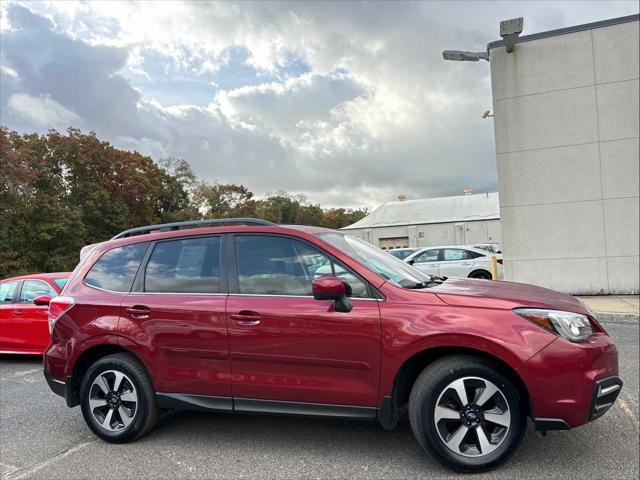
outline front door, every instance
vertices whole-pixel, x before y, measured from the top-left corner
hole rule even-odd
[[[7,281],[0,283],[0,352],[7,351],[14,349],[14,342],[12,329],[13,315],[13,311],[16,306],[14,302],[18,299],[14,299],[19,281]]]
[[[430,249],[422,252],[417,255],[413,258],[413,266],[423,272],[429,275],[438,275],[441,273],[439,269],[440,251],[439,249]]]
[[[216,407],[231,409],[231,393],[226,320],[225,316],[226,286],[221,273],[221,236],[197,236],[155,242],[146,265],[142,266],[132,292],[122,302],[122,317],[119,329],[135,338],[135,330],[151,342],[159,366],[156,370],[155,386],[160,393],[206,395],[212,397],[222,397]]]
[[[291,236],[255,235],[236,235],[230,238],[230,257],[235,266],[230,269],[230,294],[227,307],[233,392],[236,410],[250,409],[250,399],[373,407],[377,405],[380,364],[380,317],[378,301],[372,297],[369,286],[345,267],[308,243]],[[312,278],[333,273],[351,286],[353,309],[348,313],[335,312],[332,301],[320,301],[312,298]]]

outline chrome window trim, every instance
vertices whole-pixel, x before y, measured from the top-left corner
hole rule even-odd
[[[229,296],[235,296],[258,297],[268,297],[291,298],[307,298],[314,299],[313,295],[297,295],[275,294],[259,294],[237,293],[229,293]],[[374,298],[349,297],[347,297],[352,301],[374,301],[376,302],[385,300]]]
[[[126,295],[178,295],[201,296],[227,296],[227,293],[199,293],[177,292],[135,292],[131,291],[127,292],[115,291],[95,286],[90,285],[83,281],[83,283],[86,287],[110,293]]]

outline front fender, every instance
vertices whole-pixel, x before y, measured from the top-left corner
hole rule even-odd
[[[382,362],[380,400],[392,393],[394,380],[398,372],[406,362],[418,354],[436,348],[455,348],[476,351],[496,358],[515,370],[544,347],[556,339],[554,335],[518,316],[510,310],[465,307],[445,305],[416,305],[381,303],[382,325]]]

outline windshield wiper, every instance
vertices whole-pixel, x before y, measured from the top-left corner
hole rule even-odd
[[[427,282],[418,282],[412,285],[407,286],[403,288],[410,289],[416,289],[429,288],[433,286],[442,284],[448,277],[436,276],[431,275],[431,280]]]

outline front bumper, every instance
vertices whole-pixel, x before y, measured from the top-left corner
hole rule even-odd
[[[602,416],[614,403],[623,383],[618,376],[618,358],[617,349],[606,334],[595,334],[583,343],[573,343],[561,338],[555,340],[518,368],[518,372],[527,387],[532,416],[539,430],[567,429],[577,427]],[[616,388],[606,389],[615,385]]]

